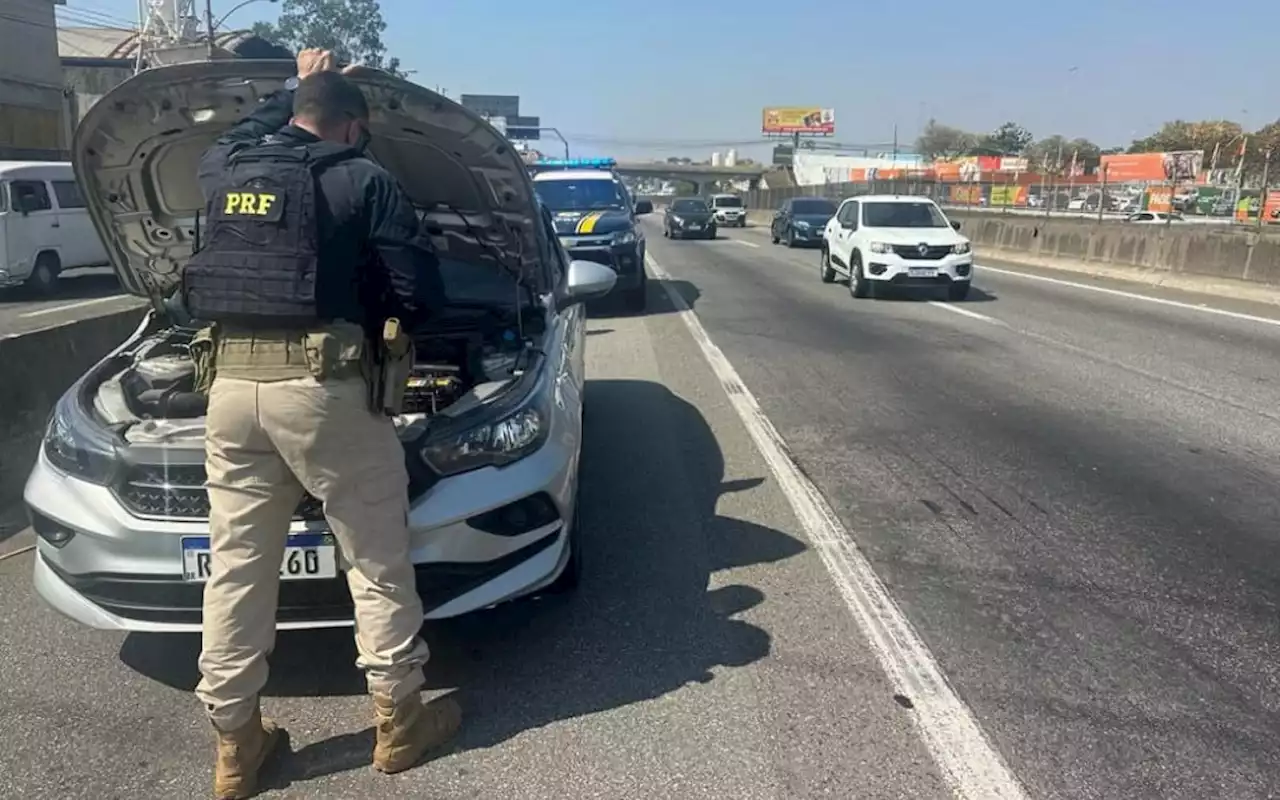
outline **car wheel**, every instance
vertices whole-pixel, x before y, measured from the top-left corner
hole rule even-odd
[[[948,300],[955,302],[964,301],[968,296],[970,289],[971,281],[963,281],[961,282],[955,282],[950,285],[948,291]]]
[[[57,255],[53,253],[42,253],[37,258],[30,276],[25,280],[25,285],[38,294],[44,296],[52,295],[57,287],[58,276],[60,272],[60,262]]]
[[[789,248],[794,248],[796,245],[794,231],[794,229],[789,227],[786,234],[786,246]]]
[[[820,279],[822,283],[831,283],[835,280],[836,274],[831,265],[829,251],[826,245],[824,244],[821,251],[820,262]]]
[[[852,257],[852,268],[850,272],[849,286],[850,294],[853,298],[862,299],[871,296],[872,287],[869,281],[864,277],[860,253],[854,253]]]
[[[579,506],[579,502],[575,496],[575,505],[571,520],[568,543],[569,549],[569,557],[561,573],[552,583],[548,585],[545,591],[551,594],[567,594],[579,588],[583,570],[582,542]],[[581,492],[581,483],[577,489]]]

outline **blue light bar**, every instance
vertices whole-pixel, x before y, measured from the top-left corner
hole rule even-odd
[[[534,168],[553,169],[614,169],[617,164],[616,159],[610,158],[583,158],[581,159],[540,159],[534,162]]]

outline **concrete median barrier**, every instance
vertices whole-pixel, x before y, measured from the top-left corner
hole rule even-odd
[[[1089,273],[1103,269],[1149,282],[1164,282],[1164,276],[1240,284],[1244,287],[1280,287],[1280,237],[1260,234],[1255,230],[1199,225],[1145,225],[1067,218],[1049,218],[999,214],[948,208],[946,214],[962,223],[962,231],[974,244],[979,262],[983,256],[1050,268]],[[770,209],[749,211],[749,221],[756,226],[768,226],[772,216]],[[1212,292],[1216,294],[1232,294],[1228,291]]]
[[[73,321],[53,327],[0,340],[0,498],[0,508],[19,501],[25,480],[36,457],[49,415],[58,399],[72,383],[134,332],[146,311],[143,307]]]

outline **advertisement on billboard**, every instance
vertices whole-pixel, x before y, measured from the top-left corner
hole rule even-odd
[[[835,129],[834,109],[810,106],[800,107],[767,107],[763,109],[762,120],[762,133],[769,134],[833,134]]]
[[[1101,159],[1100,169],[1109,183],[1138,182],[1153,182],[1195,180],[1202,168],[1204,157],[1204,150],[1105,155]]]

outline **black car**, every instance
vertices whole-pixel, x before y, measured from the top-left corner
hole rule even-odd
[[[676,198],[666,207],[663,224],[663,235],[673,239],[696,238],[716,239],[717,230],[713,211],[704,199],[698,198]]]
[[[822,197],[799,197],[786,200],[775,212],[771,224],[771,239],[774,244],[784,241],[789,248],[801,245],[816,245],[822,243],[823,233],[828,221],[836,214],[837,206],[833,201]]]

